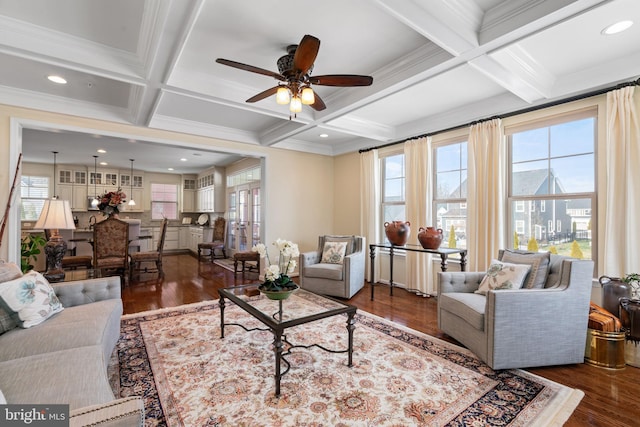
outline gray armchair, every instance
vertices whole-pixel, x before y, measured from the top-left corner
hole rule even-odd
[[[300,280],[301,288],[320,294],[344,298],[350,298],[364,286],[365,263],[365,238],[360,236],[332,236],[327,235],[319,237],[317,251],[301,253],[299,262]],[[345,256],[342,264],[321,263],[323,250],[325,242],[347,242]]]
[[[505,369],[580,363],[584,363],[584,359],[594,262],[589,260],[580,260],[551,254],[549,273],[543,289],[489,290],[486,296],[476,293],[485,272],[454,272],[438,273],[438,327],[446,334],[463,344],[493,369]]]

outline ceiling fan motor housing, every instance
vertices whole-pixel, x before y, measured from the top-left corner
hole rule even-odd
[[[280,57],[277,61],[278,72],[287,78],[292,72],[294,67],[294,56],[298,45],[295,44],[287,46],[287,55]],[[308,70],[306,74],[310,74],[313,69],[313,65],[311,65]]]

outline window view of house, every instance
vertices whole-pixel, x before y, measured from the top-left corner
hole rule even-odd
[[[466,184],[467,176],[467,141],[458,143],[445,145],[434,148],[435,179],[434,200],[433,204],[434,208],[433,216],[436,220],[436,227],[443,230],[444,237],[441,247],[458,248],[466,248],[466,240],[467,206],[466,202],[467,192]]]
[[[510,164],[509,198],[510,238],[509,246],[516,249],[543,250],[566,255],[579,254],[584,258],[592,258],[596,235],[592,231],[592,214],[595,210],[595,117],[587,117],[548,126],[542,126],[514,133],[509,136]]]
[[[382,158],[382,223],[396,221],[406,221],[405,196],[405,158],[404,154],[396,154]],[[384,226],[380,234],[384,236]]]

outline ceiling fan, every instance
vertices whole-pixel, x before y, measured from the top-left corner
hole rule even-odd
[[[288,45],[287,54],[278,59],[277,64],[280,73],[222,58],[215,59],[217,63],[260,74],[273,77],[281,82],[276,86],[268,89],[246,100],[250,104],[275,94],[277,104],[289,104],[291,112],[295,114],[301,111],[303,104],[308,105],[317,111],[325,110],[326,106],[320,97],[313,90],[311,85],[337,86],[341,87],[360,86],[370,86],[374,79],[370,76],[344,74],[311,76],[313,65],[319,50],[320,40],[312,35],[305,35],[298,45]]]

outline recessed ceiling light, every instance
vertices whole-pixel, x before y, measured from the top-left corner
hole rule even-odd
[[[324,138],[328,138],[329,135],[325,133],[323,133],[319,135],[319,137]]]
[[[107,166],[109,164],[106,162],[100,162],[99,164],[103,166]]]
[[[175,168],[170,168],[172,167],[168,168],[169,171],[173,171],[174,169]]]
[[[188,160],[185,158],[181,158],[180,161],[186,162]]]
[[[65,84],[68,82],[63,77],[56,75],[50,75],[46,78],[52,82],[59,84]]]
[[[106,150],[102,149],[98,149],[97,151],[98,153],[102,153],[102,154],[106,153]]]
[[[610,25],[605,28],[601,31],[601,34],[606,35],[611,35],[619,33],[629,28],[633,25],[633,21],[628,20],[624,20]]]

